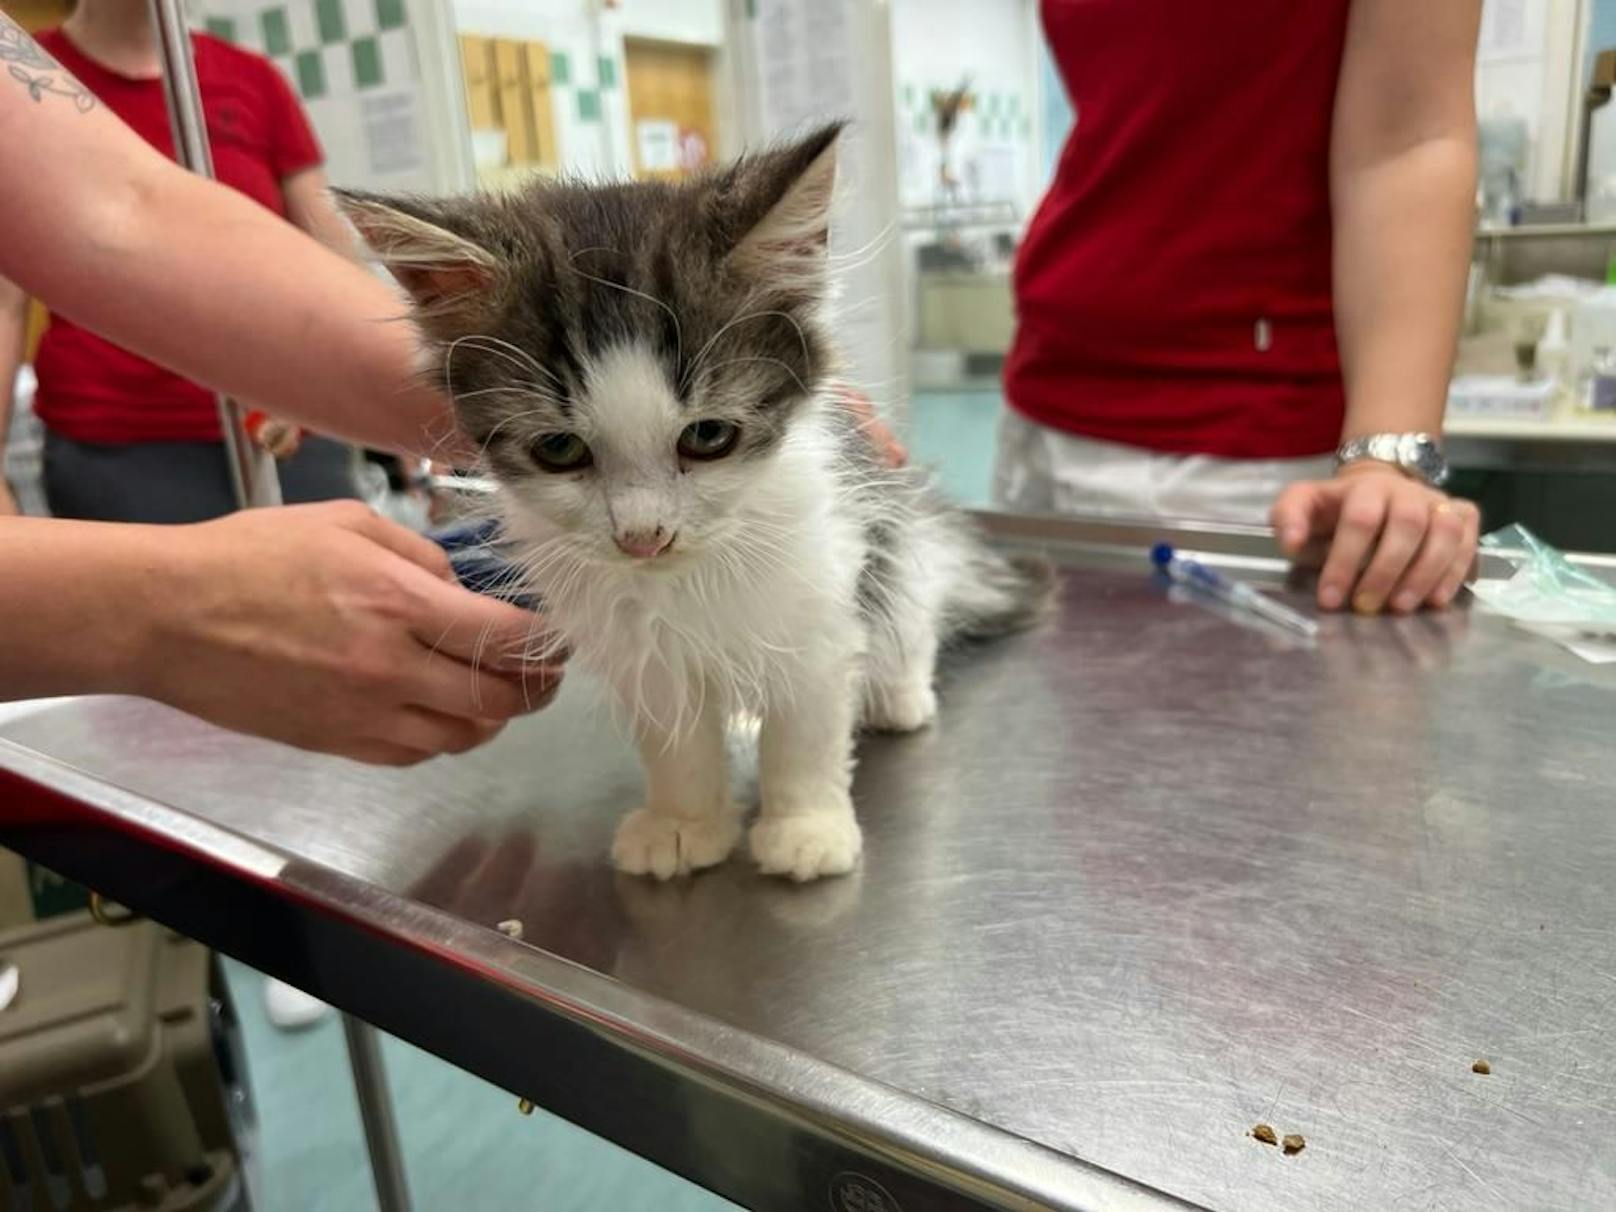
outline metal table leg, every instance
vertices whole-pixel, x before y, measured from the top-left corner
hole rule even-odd
[[[411,1207],[391,1099],[387,1086],[384,1066],[375,1029],[368,1024],[344,1013],[342,1020],[366,1143],[380,1212],[408,1212]]]
[[[177,161],[189,170],[210,179],[215,177],[208,133],[199,90],[184,0],[148,0],[158,54],[162,66],[165,103],[168,111]],[[234,401],[219,396],[218,401],[222,437],[238,508],[282,504],[274,457],[254,444],[246,432],[243,411]]]

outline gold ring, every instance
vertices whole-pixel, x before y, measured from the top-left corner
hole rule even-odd
[[[118,905],[119,913],[108,913],[108,906],[113,903],[108,901],[99,892],[91,891],[88,908],[93,920],[102,926],[113,927],[121,927],[129,925],[139,920],[139,915]]]

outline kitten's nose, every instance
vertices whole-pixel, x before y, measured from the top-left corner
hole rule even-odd
[[[640,530],[618,532],[615,536],[616,545],[623,553],[632,557],[644,559],[653,558],[662,554],[671,546],[674,536],[668,533],[665,528],[659,526],[650,531]]]

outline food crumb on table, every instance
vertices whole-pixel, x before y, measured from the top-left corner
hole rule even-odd
[[[1485,1059],[1476,1059],[1471,1067],[1473,1073],[1485,1075],[1491,1074],[1491,1067],[1489,1062]]]
[[[1265,1144],[1272,1146],[1279,1143],[1275,1130],[1269,1125],[1265,1123],[1258,1123],[1249,1131],[1252,1137]]]
[[[1293,1155],[1302,1151],[1306,1146],[1305,1138],[1299,1134],[1288,1134],[1282,1140],[1283,1152],[1287,1155]]]
[[[521,919],[505,919],[497,924],[497,930],[513,939],[522,939],[524,931]]]

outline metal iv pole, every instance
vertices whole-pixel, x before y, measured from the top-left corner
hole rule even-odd
[[[162,68],[163,85],[177,160],[183,167],[210,179],[215,176],[182,0],[148,0]],[[280,488],[273,457],[249,439],[240,406],[221,395],[218,400],[222,436],[238,508],[281,504]]]
[[[409,1212],[410,1202],[384,1068],[374,1027],[344,1014],[343,1023],[380,1212]],[[149,0],[177,161],[186,168],[211,180],[214,170],[182,0]],[[239,405],[221,395],[218,399],[221,427],[238,508],[281,504],[280,488],[273,457],[250,440]]]

